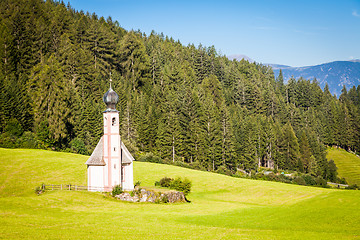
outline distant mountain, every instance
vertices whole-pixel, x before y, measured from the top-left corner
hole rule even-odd
[[[244,59],[250,62],[254,62],[254,60],[247,56],[242,54],[233,54],[235,55],[230,55],[226,57],[230,60],[234,60],[234,59],[238,61],[242,61],[240,60]]]
[[[319,65],[314,66],[300,67],[293,67],[281,65],[273,64],[266,64],[273,67],[274,73],[276,79],[279,74],[280,69],[282,69],[284,80],[286,83],[292,76],[296,79],[301,77],[312,80],[316,78],[322,88],[322,90],[327,82],[331,93],[340,96],[344,84],[348,90],[354,86],[360,85],[360,60],[352,60],[350,61],[336,61]]]
[[[291,66],[276,64],[263,64],[266,65],[270,66],[274,69],[272,70],[277,70],[282,69],[293,68]]]

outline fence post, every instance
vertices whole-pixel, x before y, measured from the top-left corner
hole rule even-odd
[[[69,183],[69,190],[71,190],[71,185]]]
[[[61,185],[61,191],[62,189],[62,183]]]
[[[75,191],[77,191],[77,185],[75,185]]]
[[[51,185],[52,187],[52,191],[53,189],[53,184]]]

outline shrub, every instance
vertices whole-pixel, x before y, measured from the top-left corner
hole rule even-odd
[[[340,184],[347,184],[347,182],[345,178],[342,178],[339,180]]]
[[[266,176],[262,173],[257,173],[259,174],[253,173],[255,174],[251,174],[251,178],[253,179],[262,180],[266,180],[265,177]]]
[[[310,175],[305,175],[301,178],[303,178],[306,184],[306,185],[313,186],[317,184],[315,178]]]
[[[326,187],[327,185],[327,181],[322,178],[323,177],[318,176],[315,180],[317,185],[319,186]]]
[[[224,166],[220,166],[215,172],[221,174],[228,175],[232,175],[232,172]]]
[[[18,147],[16,143],[16,138],[12,137],[9,133],[5,132],[0,135],[0,147],[10,148],[14,148]]]
[[[162,159],[158,156],[153,154],[154,153],[149,152],[147,153],[141,154],[138,159],[140,161],[145,162],[162,163]]]
[[[182,182],[180,177],[177,177],[177,178],[170,182],[170,184],[169,188],[174,189],[180,191],[181,185]]]
[[[346,189],[355,190],[360,188],[356,185],[358,184],[354,184],[352,185],[348,185],[350,186],[346,187]]]
[[[39,186],[35,188],[35,193],[38,195],[40,195],[42,192],[41,186],[40,188]]]
[[[295,178],[294,181],[296,184],[301,185],[306,185],[306,183],[303,177],[299,176]]]
[[[292,182],[292,178],[289,177],[282,174],[280,174],[279,177],[279,181],[286,183],[291,183]]]
[[[72,152],[80,154],[86,155],[88,152],[85,145],[84,141],[78,138],[74,138],[70,143],[70,148]]]
[[[20,137],[23,133],[23,129],[21,125],[18,121],[17,119],[11,118],[8,122],[6,126],[5,127],[4,131],[10,134],[10,136]]]
[[[42,185],[35,188],[35,192],[38,196],[39,195],[45,192],[45,184],[43,183]]]
[[[172,162],[168,163],[170,164],[181,167],[185,168],[189,168],[192,169],[193,167],[189,164],[182,161],[174,161],[176,162]]]
[[[32,132],[28,131],[25,131],[22,136],[19,140],[19,145],[23,148],[37,148],[38,144],[37,136]]]
[[[164,187],[165,187],[179,191],[183,192],[185,196],[189,194],[191,192],[192,182],[188,179],[186,178],[183,180],[179,177],[175,179],[165,177],[160,180],[155,182],[155,186],[161,185],[159,186]]]
[[[267,175],[267,180],[272,181],[279,181],[279,177],[274,174],[275,173],[271,173]]]
[[[115,196],[120,194],[124,192],[123,191],[121,185],[117,185],[113,187],[112,192],[112,196]]]
[[[165,187],[169,188],[172,183],[172,182],[174,179],[166,177],[162,178],[159,182],[159,184],[161,187]]]
[[[185,196],[189,194],[191,190],[192,184],[192,183],[189,179],[185,178],[180,185],[180,189],[178,190],[183,192]]]
[[[188,195],[190,193],[191,189],[191,185],[192,185],[191,181],[186,178],[183,180],[180,179],[182,178],[176,178],[175,180],[171,182],[170,188],[175,190],[180,191],[184,193],[184,195]]]
[[[194,161],[194,162],[189,165],[193,168],[193,169],[205,171],[205,169],[201,164],[200,162],[196,161]]]

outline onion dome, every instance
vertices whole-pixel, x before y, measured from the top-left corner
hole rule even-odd
[[[117,111],[116,108],[116,104],[117,104],[119,100],[119,96],[118,95],[111,87],[111,81],[110,83],[110,87],[108,91],[104,94],[103,99],[104,103],[106,104],[107,108],[105,111],[106,112],[112,112]]]

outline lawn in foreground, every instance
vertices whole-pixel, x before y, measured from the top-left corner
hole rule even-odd
[[[327,158],[328,160],[333,159],[338,169],[338,173],[340,177],[344,177],[350,185],[351,184],[356,184],[360,187],[360,158],[355,155],[356,154],[350,153],[348,152],[343,149],[329,148]]]
[[[0,150],[1,160],[8,170],[11,164],[12,173],[6,172],[8,186],[14,186],[15,190],[11,191],[9,187],[0,189],[0,238],[15,239],[31,238],[48,239],[82,239],[86,238],[107,239],[224,239],[325,239],[354,239],[360,236],[360,222],[359,207],[360,192],[315,188],[271,182],[239,179],[217,174],[186,169],[172,166],[138,162],[134,164],[135,181],[141,181],[141,186],[153,186],[155,181],[165,176],[172,177],[180,176],[190,178],[193,183],[193,192],[188,196],[192,203],[176,204],[125,203],[105,197],[99,193],[64,191],[54,191],[38,196],[21,187],[16,194],[18,182],[23,182],[26,187],[31,187],[36,181],[50,183],[50,181],[66,179],[74,174],[74,183],[84,181],[83,169],[87,157],[78,155],[35,150]],[[60,163],[55,167],[42,165],[42,171],[30,171],[30,176],[14,170],[17,164],[37,167],[33,161],[49,162],[54,156]],[[68,163],[75,168],[68,172]],[[2,182],[5,170],[0,170]],[[23,158],[24,153],[29,158]],[[22,157],[21,161],[14,160]]]

